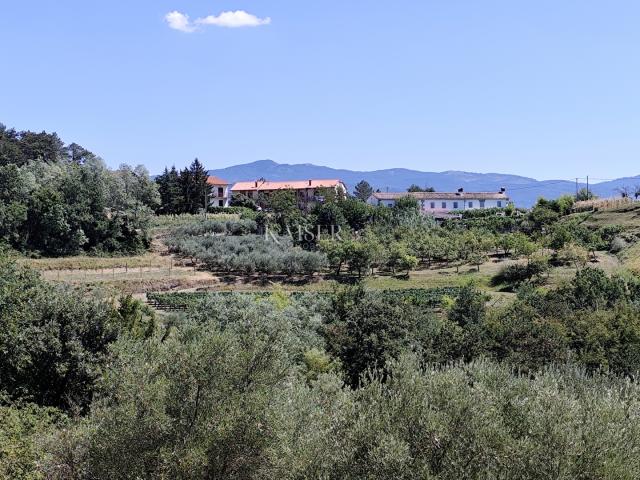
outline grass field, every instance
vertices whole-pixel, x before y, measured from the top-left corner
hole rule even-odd
[[[38,259],[24,258],[18,260],[18,262],[29,266],[37,270],[44,271],[57,271],[61,270],[66,271],[87,270],[118,269],[155,268],[168,267],[171,262],[170,257],[162,255],[156,252],[150,252],[142,255],[114,257],[75,256],[55,258],[42,258]]]
[[[640,242],[638,242],[628,248],[622,252],[621,257],[623,263],[625,267],[632,271],[636,273],[640,273]]]
[[[613,225],[618,225],[622,227],[626,230],[636,231],[640,233],[640,203],[636,202],[635,204],[619,208],[604,210],[600,210],[593,212],[572,214],[568,216],[567,219],[578,218],[582,218],[582,224],[589,227],[601,227]]]

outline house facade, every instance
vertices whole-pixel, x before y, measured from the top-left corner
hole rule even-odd
[[[383,206],[394,206],[397,200],[403,197],[410,196],[416,199],[419,203],[422,212],[435,216],[443,216],[456,211],[495,208],[504,208],[511,202],[504,188],[497,192],[465,192],[462,188],[455,192],[377,192],[372,194],[366,202],[372,205]]]
[[[253,200],[258,200],[262,196],[267,197],[276,191],[283,190],[290,190],[295,193],[299,207],[303,209],[307,209],[316,203],[320,203],[324,201],[322,194],[326,190],[333,190],[338,196],[346,196],[347,189],[344,183],[338,179],[318,179],[283,181],[268,181],[260,178],[260,180],[239,182],[235,183],[231,188],[232,194],[241,194]]]
[[[229,207],[231,199],[231,191],[229,182],[226,181],[218,177],[212,176],[207,177],[207,184],[211,186],[210,200],[209,205],[212,207]]]

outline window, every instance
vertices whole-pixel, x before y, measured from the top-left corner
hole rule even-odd
[[[459,208],[459,206],[458,202],[453,202],[453,208],[454,210]]]
[[[218,187],[218,195],[216,196],[221,197],[225,196],[224,195],[224,188],[222,187]]]
[[[485,200],[481,200],[479,201],[480,205],[480,208],[485,208]]]
[[[435,205],[437,204],[435,202],[431,202],[430,204],[430,208],[433,209],[437,208],[436,207]]]
[[[218,206],[220,207],[224,207],[224,200],[219,200],[218,202]]]
[[[498,200],[500,201],[497,201],[497,207],[500,208],[502,207],[502,201]]]
[[[447,208],[447,204],[446,202],[442,202],[441,206],[444,210],[445,209]]]
[[[471,208],[473,208],[473,202],[471,201],[468,202],[468,207]]]

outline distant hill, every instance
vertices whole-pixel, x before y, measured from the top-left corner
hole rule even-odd
[[[263,178],[270,180],[304,180],[312,178],[324,179],[338,178],[345,182],[350,191],[361,180],[366,180],[376,189],[383,191],[403,191],[412,184],[434,187],[438,191],[454,191],[461,187],[468,191],[498,191],[501,187],[505,187],[512,200],[520,207],[530,207],[540,197],[555,198],[561,195],[575,193],[575,182],[560,180],[539,181],[535,179],[521,176],[495,173],[476,173],[457,171],[433,172],[425,172],[401,168],[370,171],[356,171],[333,168],[310,164],[280,164],[271,160],[261,160],[253,162],[210,171],[210,174],[218,176],[230,182]],[[616,188],[640,184],[640,175],[596,184],[591,187],[598,196],[605,197],[617,195]],[[579,183],[579,188],[586,186]]]

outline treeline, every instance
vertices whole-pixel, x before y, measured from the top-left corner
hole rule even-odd
[[[65,145],[56,134],[25,132],[17,132],[0,125],[0,242],[20,252],[52,256],[85,253],[111,253],[136,252],[146,249],[150,242],[148,228],[151,215],[159,203],[157,188],[144,167],[132,168],[124,164],[117,170],[110,170],[99,157],[76,144]]]
[[[584,269],[567,285],[556,292],[523,291],[513,303],[489,308],[483,294],[468,286],[439,301],[438,311],[428,307],[420,296],[381,294],[358,287],[341,288],[330,294],[207,295],[184,316],[168,317],[159,325],[133,300],[124,300],[118,310],[101,301],[45,285],[30,272],[7,262],[0,266],[0,302],[8,307],[0,313],[0,321],[10,325],[0,347],[11,354],[0,357],[0,386],[6,393],[0,407],[0,434],[4,450],[21,454],[0,456],[0,476],[62,479],[119,478],[438,478],[445,479],[498,477],[510,479],[573,478],[638,478],[640,463],[634,453],[640,446],[640,390],[634,379],[640,367],[640,282],[630,277],[608,277],[598,270]],[[50,328],[43,318],[56,318],[57,328]],[[43,305],[29,301],[35,292]]]
[[[211,187],[207,182],[208,174],[201,162],[196,158],[189,167],[179,171],[174,166],[170,169],[165,168],[164,172],[155,179],[160,195],[160,203],[156,211],[159,214],[172,214],[199,213],[209,207]]]

